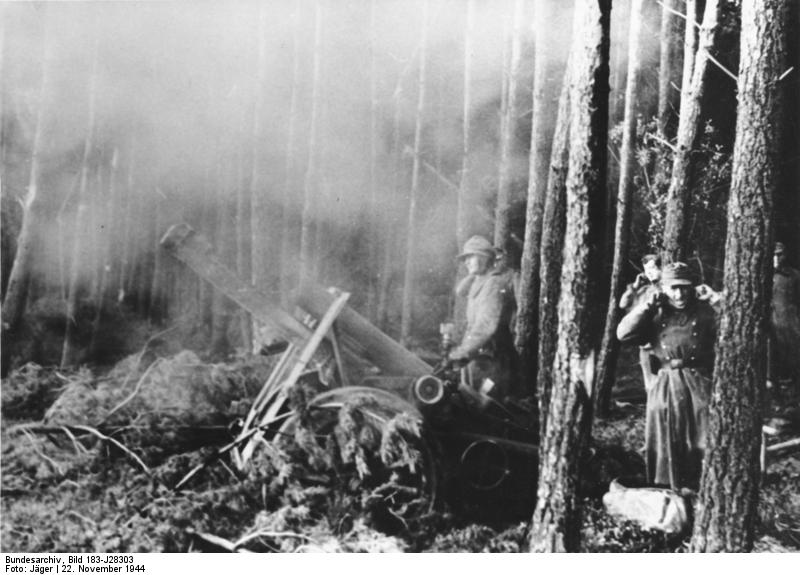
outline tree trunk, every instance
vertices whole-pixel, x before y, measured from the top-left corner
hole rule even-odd
[[[256,79],[254,90],[252,134],[252,158],[250,188],[251,226],[251,279],[254,285],[266,290],[269,279],[268,261],[269,257],[269,228],[267,204],[267,194],[264,175],[262,138],[265,104],[263,95],[266,79],[267,38],[268,4],[262,4],[259,9],[259,18],[257,30],[258,38],[258,49]]]
[[[379,296],[381,253],[380,249],[381,237],[381,227],[379,223],[380,213],[380,198],[378,192],[378,154],[379,132],[379,105],[377,91],[378,82],[377,57],[377,51],[376,0],[370,0],[369,15],[369,95],[370,103],[369,140],[369,187],[370,193],[367,214],[368,268],[367,303],[366,308],[368,317],[375,321],[377,317],[377,303]]]
[[[763,392],[766,375],[766,339],[771,287],[771,256],[773,240],[773,197],[780,182],[783,117],[782,87],[775,81],[785,70],[787,0],[742,0],[741,54],[738,80],[739,100],[728,215],[724,282],[726,298],[718,332],[706,456],[700,491],[701,504],[695,523],[691,547],[694,551],[715,552],[746,552],[752,549],[756,522],[760,471],[759,459]]]
[[[39,193],[42,159],[46,143],[45,130],[47,119],[48,96],[51,86],[51,68],[53,57],[53,47],[48,35],[52,17],[45,14],[45,29],[43,43],[42,73],[31,156],[28,188],[23,207],[23,214],[21,230],[17,242],[17,248],[9,278],[2,307],[3,354],[4,358],[14,341],[26,304],[27,291],[33,264],[37,241],[43,222],[43,199]],[[4,373],[7,366],[4,360],[3,365]]]
[[[92,66],[88,88],[88,118],[82,160],[80,181],[77,198],[78,205],[75,221],[73,240],[73,254],[68,285],[68,294],[66,304],[66,329],[60,364],[62,368],[73,366],[77,360],[77,340],[79,292],[81,280],[82,257],[87,250],[86,221],[89,198],[87,197],[88,191],[89,165],[90,155],[93,151],[96,119],[96,105],[99,50],[99,29],[95,28],[96,37],[94,41]]]
[[[657,132],[660,137],[668,142],[674,135],[676,113],[679,102],[679,92],[676,86],[679,79],[681,53],[680,49],[683,41],[680,31],[682,27],[679,17],[675,14],[683,4],[677,0],[664,0],[661,11],[659,80],[657,118]]]
[[[570,132],[569,172],[567,178],[567,210],[560,297],[558,306],[559,338],[553,370],[553,386],[549,403],[545,435],[541,439],[542,457],[539,468],[539,486],[531,530],[531,552],[563,552],[579,550],[581,520],[577,489],[581,474],[580,462],[590,436],[593,392],[594,335],[592,309],[597,290],[598,253],[602,248],[602,219],[605,202],[605,172],[608,122],[608,59],[611,1],[582,1],[576,5],[575,36],[571,61]]]
[[[236,177],[235,181],[236,191],[235,231],[236,235],[236,271],[247,283],[252,283],[251,270],[250,264],[252,260],[249,238],[253,237],[250,228],[250,199],[245,181],[245,167],[247,154],[244,145],[236,144]],[[252,352],[253,338],[253,318],[247,311],[239,309],[238,313],[243,347],[247,353]],[[239,133],[243,135],[247,128],[247,119],[246,106],[242,105]],[[281,257],[281,267],[284,276],[286,272],[286,260]],[[285,208],[283,212],[285,219],[287,215]],[[283,237],[287,238],[285,227]]]
[[[122,304],[128,293],[129,279],[133,274],[134,251],[133,246],[134,240],[132,231],[136,205],[133,189],[135,179],[136,141],[135,135],[131,138],[128,150],[127,170],[124,197],[124,217],[122,247],[121,248],[117,300]]]
[[[426,76],[429,6],[429,0],[422,0],[422,10],[421,41],[419,55],[418,91],[413,155],[412,178],[409,196],[405,268],[402,298],[400,335],[401,344],[405,345],[408,341],[411,329],[414,286],[415,263],[417,258],[416,239],[417,199],[419,194],[420,178],[422,136],[426,94]]]
[[[471,159],[472,100],[471,89],[472,80],[473,40],[475,17],[475,0],[467,0],[466,7],[464,37],[464,67],[463,90],[463,121],[462,162],[456,212],[456,241],[459,248],[467,239],[467,229],[468,223],[467,208],[471,194],[470,189],[472,172]]]
[[[292,79],[289,108],[284,169],[285,170],[282,202],[283,214],[281,241],[281,271],[280,292],[283,303],[288,303],[290,289],[297,281],[295,266],[296,256],[295,234],[296,216],[292,199],[295,189],[295,161],[297,152],[296,147],[298,116],[298,107],[300,75],[300,55],[301,41],[300,37],[301,5],[300,0],[295,0],[292,24],[293,28],[293,57]]]
[[[521,263],[520,284],[517,302],[518,309],[515,345],[520,356],[522,380],[528,382],[526,392],[534,393],[537,372],[540,270],[543,218],[553,137],[556,90],[558,85],[552,77],[555,73],[555,52],[557,44],[557,32],[552,24],[560,4],[555,0],[547,0],[536,5],[537,12],[534,16],[535,28],[535,64],[533,78],[532,118],[529,171],[524,241]]]
[[[495,213],[494,245],[504,247],[510,236],[510,216],[512,200],[511,195],[514,174],[513,165],[515,159],[516,143],[515,132],[518,109],[517,85],[520,72],[520,67],[522,35],[521,31],[523,16],[523,0],[514,0],[511,44],[507,74],[506,95],[506,102],[502,124],[499,179]]]
[[[558,312],[557,307],[559,295],[564,241],[566,205],[566,181],[569,161],[570,109],[570,84],[568,63],[558,106],[557,121],[553,138],[550,169],[543,215],[540,268],[541,276],[539,302],[537,390],[540,428],[540,437],[544,437],[553,375],[552,371],[558,336]]]
[[[114,250],[116,246],[115,236],[111,233],[112,225],[116,225],[119,214],[118,205],[117,188],[118,150],[115,146],[112,153],[109,171],[107,196],[108,202],[105,207],[103,219],[100,226],[101,243],[98,247],[99,254],[98,284],[94,299],[94,308],[95,315],[93,320],[91,342],[90,348],[93,354],[97,350],[99,332],[102,321],[109,281],[113,275],[113,263],[115,259]]]
[[[6,149],[7,141],[5,129],[5,122],[1,119],[5,117],[6,102],[5,97],[5,82],[3,81],[5,68],[5,41],[6,19],[5,13],[6,5],[0,5],[0,173],[6,174]],[[5,281],[2,286],[2,293],[5,294]]]
[[[379,292],[376,317],[380,327],[385,330],[388,318],[391,281],[396,252],[395,247],[399,235],[397,223],[393,219],[388,222],[384,235],[383,256],[379,281]],[[392,189],[397,197],[403,192],[404,159],[401,149],[402,144],[400,132],[402,85],[406,72],[405,68],[399,75],[394,94],[393,136],[392,145],[393,171],[393,182]]]
[[[314,262],[313,248],[314,244],[314,226],[313,217],[318,185],[318,118],[320,110],[321,39],[322,29],[322,0],[316,0],[314,17],[315,27],[314,38],[311,106],[309,126],[307,166],[304,180],[303,199],[301,221],[300,259],[300,285],[308,280],[313,281],[312,273]]]
[[[324,36],[320,39],[321,45],[320,54],[318,135],[317,197],[313,211],[314,229],[314,240],[312,274],[316,281],[326,285],[326,277],[328,272],[326,265],[332,252],[330,247],[332,239],[329,234],[329,222],[332,215],[324,206],[333,208],[330,191],[331,187],[330,140],[331,136],[330,127],[330,92],[325,47],[325,40]]]
[[[688,47],[684,62],[684,82],[682,91],[676,149],[673,161],[672,174],[667,196],[667,208],[663,246],[663,263],[684,260],[688,251],[689,214],[693,181],[692,173],[694,167],[693,152],[701,132],[702,114],[701,108],[710,53],[714,46],[721,8],[726,0],[707,0],[703,21],[698,40],[698,49],[692,66],[692,58],[688,57]],[[689,23],[687,23],[687,41],[689,38]],[[691,9],[691,1],[686,5]],[[691,80],[687,81],[690,73]]]
[[[644,15],[644,0],[632,0],[630,19],[627,82],[625,98],[625,110],[623,124],[623,136],[620,161],[620,175],[617,200],[613,264],[611,276],[610,291],[603,337],[597,364],[597,403],[598,413],[602,416],[608,415],[619,349],[619,343],[616,337],[616,328],[620,318],[619,300],[624,290],[623,273],[628,257],[630,232],[632,213],[633,177],[637,165],[636,160],[637,107],[641,72],[642,22]]]

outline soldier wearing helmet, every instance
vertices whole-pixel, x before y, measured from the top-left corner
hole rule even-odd
[[[492,268],[496,253],[490,241],[482,236],[474,236],[467,240],[458,258],[467,268],[467,277],[460,282],[456,291],[458,296],[466,298],[466,329],[461,343],[450,353],[449,358],[453,364],[464,366],[463,374],[471,388],[494,397],[502,397],[509,393],[516,368],[517,356],[509,326],[514,308],[514,297],[508,281],[501,270]]]

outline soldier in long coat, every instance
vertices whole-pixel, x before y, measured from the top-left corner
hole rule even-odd
[[[651,299],[654,294],[660,293],[661,263],[660,257],[655,254],[647,254],[642,258],[643,272],[637,275],[633,283],[628,284],[620,299],[619,308],[627,313],[638,304]],[[656,375],[657,369],[653,370],[652,349],[649,343],[639,347],[639,358],[645,384],[649,385]]]
[[[784,244],[777,241],[774,252],[774,269],[771,308],[769,350],[770,354],[768,379],[779,389],[783,380],[789,380],[795,387],[800,386],[800,318],[800,272],[788,266]]]
[[[463,365],[467,383],[474,389],[493,397],[504,397],[511,391],[517,363],[517,357],[510,328],[510,322],[514,307],[514,297],[507,279],[501,270],[491,268],[496,253],[491,243],[483,236],[473,236],[465,244],[459,258],[467,268],[468,276],[457,286],[457,296],[466,297],[466,329],[461,343],[449,353],[449,358],[454,364]]]
[[[622,319],[617,329],[618,339],[643,345],[649,343],[659,366],[657,376],[646,384],[647,394],[645,444],[648,482],[655,485],[669,486],[674,489],[685,487],[694,489],[698,487],[706,438],[716,331],[716,313],[709,302],[697,297],[688,266],[682,263],[674,263],[664,268],[661,279],[662,294],[653,294],[650,299],[637,305]],[[700,292],[707,298],[706,289]]]

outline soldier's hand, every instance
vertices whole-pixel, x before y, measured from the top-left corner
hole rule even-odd
[[[638,289],[643,286],[646,285],[647,281],[648,281],[646,277],[643,273],[641,273],[636,276],[633,286],[634,289]]]
[[[662,303],[663,297],[661,292],[653,292],[649,297],[647,301],[647,308],[651,310],[657,309]]]

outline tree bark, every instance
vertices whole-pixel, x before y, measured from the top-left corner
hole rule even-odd
[[[665,263],[684,260],[688,251],[689,211],[691,207],[691,197],[694,162],[692,155],[701,132],[702,114],[702,103],[710,54],[714,47],[718,26],[720,11],[726,0],[707,0],[702,24],[699,35],[697,52],[693,59],[688,56],[688,46],[684,61],[684,74],[676,148],[673,161],[672,174],[667,195],[667,211],[666,215],[662,258]],[[687,12],[687,40],[690,40],[689,20],[691,12]],[[686,6],[691,9],[691,1]]]
[[[663,139],[669,141],[674,135],[679,99],[678,83],[681,57],[681,46],[683,41],[679,17],[675,14],[684,4],[676,0],[663,0],[661,15],[660,40],[659,84],[658,93],[657,124],[657,133]]]
[[[520,71],[521,47],[522,40],[523,0],[514,0],[511,41],[507,75],[506,92],[506,102],[502,124],[499,178],[495,214],[494,239],[494,245],[504,247],[510,236],[510,214],[512,201],[511,194],[514,174],[513,165],[515,159],[516,145],[516,119],[518,115],[518,103],[517,88]]]
[[[518,309],[515,344],[521,360],[521,372],[523,381],[529,382],[527,392],[534,392],[537,372],[540,270],[543,218],[553,140],[554,122],[558,84],[552,77],[555,73],[556,30],[551,24],[561,4],[555,0],[547,0],[537,4],[534,17],[535,57],[533,80],[532,119],[529,170],[524,241],[521,263],[520,284],[517,300]]]
[[[641,61],[639,56],[642,49],[642,40],[641,33],[644,14],[644,0],[632,0],[631,6],[630,19],[627,80],[623,126],[623,137],[620,158],[620,175],[617,199],[613,262],[609,295],[604,332],[597,365],[597,407],[599,415],[604,416],[608,415],[619,349],[619,342],[616,337],[616,328],[620,318],[619,300],[624,290],[622,276],[628,257],[632,211],[633,177],[637,164],[635,159],[639,86],[641,74]]]
[[[540,266],[541,276],[539,301],[537,391],[540,427],[540,437],[544,437],[545,433],[550,393],[552,387],[553,367],[558,337],[558,311],[557,307],[559,295],[564,241],[566,205],[566,181],[569,163],[570,105],[570,83],[569,76],[565,75],[558,106],[557,121],[553,139],[550,170],[543,216],[541,255]]]
[[[766,376],[766,339],[771,289],[771,255],[773,240],[774,195],[780,182],[783,121],[782,87],[776,80],[785,70],[787,0],[742,0],[741,54],[738,80],[739,100],[728,215],[724,282],[726,295],[718,333],[706,457],[700,492],[700,504],[690,548],[695,551],[747,552],[752,549],[757,513],[760,467],[759,460],[764,384]]]
[[[412,181],[409,195],[405,268],[402,296],[400,335],[401,344],[405,345],[408,341],[411,329],[415,274],[415,268],[414,264],[417,258],[416,239],[417,199],[419,194],[422,145],[422,137],[426,99],[427,61],[427,54],[429,7],[429,0],[422,0],[421,41],[419,55],[418,89],[415,131],[413,150]]]
[[[579,550],[581,520],[577,489],[581,474],[580,460],[590,437],[593,391],[594,335],[592,305],[597,291],[598,253],[602,248],[602,219],[605,202],[605,173],[608,120],[608,76],[610,0],[588,0],[577,3],[571,72],[569,170],[567,178],[567,210],[560,297],[558,306],[559,338],[553,369],[553,386],[549,403],[545,435],[541,439],[542,457],[539,468],[539,485],[531,529],[530,547],[533,552],[563,552]]]

